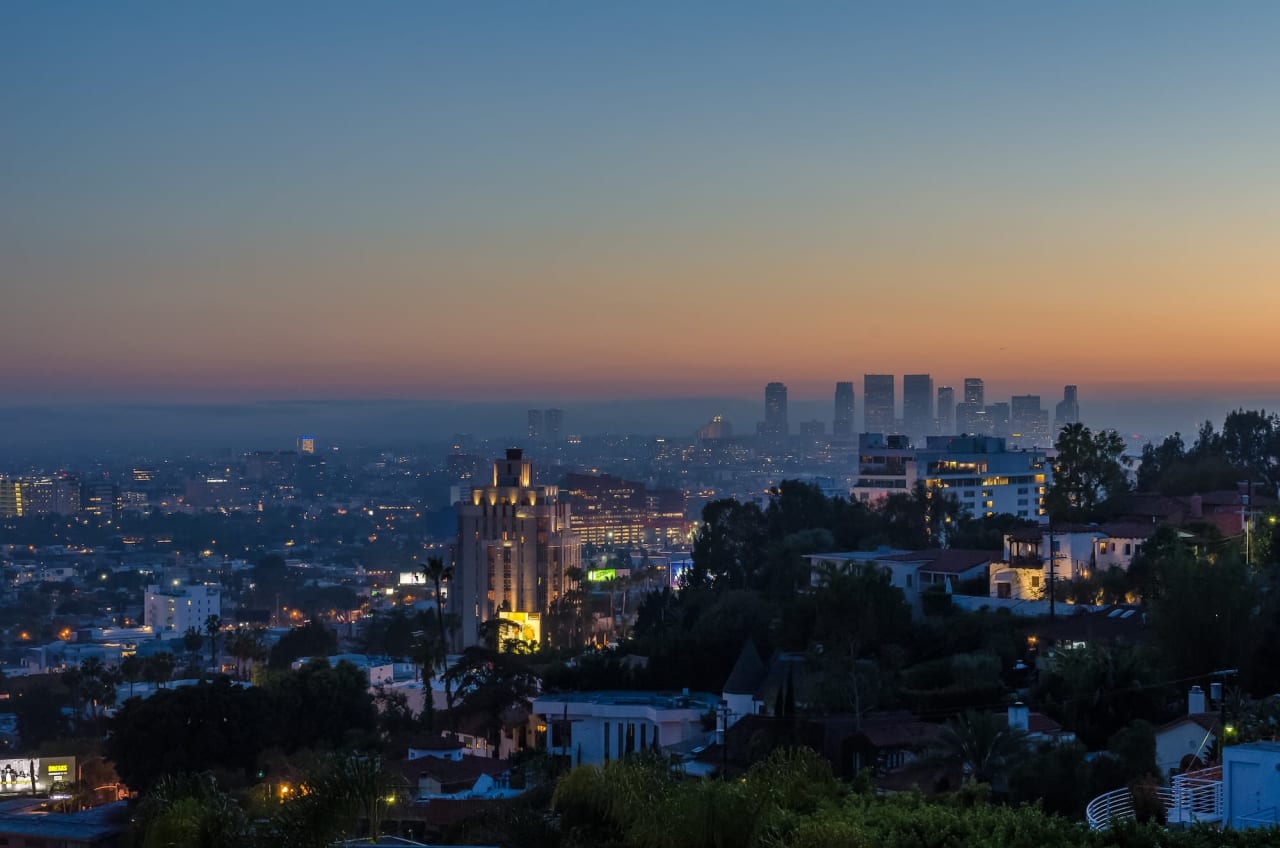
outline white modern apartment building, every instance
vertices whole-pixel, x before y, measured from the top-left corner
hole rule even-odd
[[[1047,521],[1043,498],[1051,481],[1052,469],[1041,450],[1008,450],[1004,438],[978,436],[928,437],[925,448],[915,448],[903,437],[864,432],[860,437],[857,478],[850,492],[852,499],[872,503],[896,493],[909,493],[921,482],[933,493],[954,499],[966,513],[976,517],[998,514],[1008,514],[1043,523]]]
[[[572,763],[599,765],[637,751],[668,748],[695,741],[711,743],[715,731],[705,722],[720,706],[720,696],[705,693],[677,694],[640,691],[594,691],[542,695],[533,700],[531,712],[537,719],[538,733],[546,733],[546,751],[572,758]]]
[[[162,638],[179,638],[192,627],[203,633],[207,619],[210,615],[221,617],[221,585],[190,584],[169,586],[151,585],[147,587],[144,602],[144,624]]]

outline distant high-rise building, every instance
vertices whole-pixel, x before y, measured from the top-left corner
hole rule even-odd
[[[581,567],[581,540],[570,528],[570,505],[560,497],[558,486],[533,486],[531,464],[519,449],[508,449],[504,457],[494,461],[491,485],[473,487],[469,501],[457,504],[457,559],[453,578],[448,585],[448,607],[459,623],[454,648],[466,648],[480,643],[480,624],[498,616],[520,625],[520,638],[541,641],[541,617],[569,588],[565,570]]]
[[[1078,387],[1074,385],[1066,385],[1064,389],[1063,400],[1056,405],[1055,412],[1055,429],[1059,429],[1066,425],[1080,422],[1080,414],[1078,400]]]
[[[1041,398],[1037,395],[1016,395],[1011,398],[1010,419],[1011,436],[1018,447],[1049,447],[1048,411],[1041,408]]]
[[[825,422],[819,420],[801,421],[799,427],[800,435],[808,437],[815,438],[824,436],[826,431]]]
[[[117,517],[121,507],[120,488],[110,481],[89,481],[82,484],[81,510],[88,514],[110,519]]]
[[[850,437],[854,434],[855,397],[854,384],[850,381],[836,382],[834,405],[834,414],[832,431],[833,437]]]
[[[985,404],[984,387],[984,381],[980,378],[964,378],[964,403],[969,404],[976,404],[980,407]]]
[[[864,379],[864,432],[890,434],[896,433],[898,429],[895,412],[895,377],[890,374],[865,374]]]
[[[935,434],[934,403],[934,387],[932,377],[927,374],[908,374],[903,377],[903,429],[906,434],[916,438]]]
[[[761,433],[774,441],[785,440],[789,432],[788,419],[787,386],[780,382],[770,382],[765,389],[765,417]]]
[[[980,404],[971,402],[964,402],[956,405],[955,410],[955,430],[957,435],[987,435],[991,433],[985,407]]]
[[[722,415],[714,415],[711,421],[699,429],[698,438],[701,440],[718,440],[731,438],[733,430],[731,423],[725,419]]]
[[[18,480],[0,479],[0,517],[23,517],[28,514],[24,500],[22,483]]]
[[[542,409],[529,409],[527,415],[527,432],[528,438],[532,441],[538,441],[542,439],[544,424],[544,417]]]
[[[563,410],[558,408],[551,408],[545,410],[544,416],[545,434],[546,439],[551,442],[557,443],[562,439],[562,435],[564,414]]]
[[[945,386],[937,388],[937,407],[936,411],[938,432],[943,435],[952,435],[955,431],[955,395],[953,387]]]
[[[1010,404],[1003,402],[985,405],[984,411],[986,416],[987,434],[999,437],[1007,437],[1010,433]]]

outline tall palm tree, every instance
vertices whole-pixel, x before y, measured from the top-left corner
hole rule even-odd
[[[437,632],[435,641],[438,652],[437,660],[442,671],[447,663],[448,637],[446,630],[445,615],[442,602],[442,589],[444,584],[452,580],[454,572],[453,566],[447,566],[441,557],[429,557],[421,569],[424,580],[434,586]],[[450,713],[452,722],[453,696],[450,678],[446,674],[444,678],[446,697],[446,707]],[[425,696],[430,697],[429,688]]]
[[[144,670],[144,664],[142,659],[135,654],[123,658],[119,665],[119,671],[124,680],[130,684],[129,697],[133,697],[133,687],[136,682],[142,678]]]
[[[219,616],[210,614],[206,619],[204,627],[206,633],[209,641],[210,651],[210,664],[211,668],[216,666],[217,662],[216,650],[217,646],[217,639],[221,626],[221,620]]]

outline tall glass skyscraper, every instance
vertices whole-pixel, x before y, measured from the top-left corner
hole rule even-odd
[[[890,434],[898,431],[895,409],[895,376],[890,374],[865,374],[864,379],[864,432]]]
[[[855,396],[854,385],[852,381],[836,382],[834,401],[834,413],[832,435],[838,437],[851,437],[854,432]]]

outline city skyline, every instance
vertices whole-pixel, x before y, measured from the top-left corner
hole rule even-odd
[[[761,378],[782,374],[798,397],[822,393],[847,370],[916,373],[961,354],[969,371],[1039,392],[1053,374],[1106,394],[1280,396],[1273,360],[1256,352],[1280,306],[1272,222],[1280,217],[1280,181],[1266,179],[1280,134],[1270,103],[1280,9],[1262,5],[1150,9],[1091,2],[1060,9],[1006,3],[814,8],[800,14],[756,4],[690,11],[681,6],[448,8],[390,4],[379,11],[295,5],[183,8],[141,3],[124,8],[17,6],[6,9],[0,53],[10,83],[0,97],[14,121],[0,144],[7,197],[0,214],[8,326],[0,341],[2,402],[284,400],[310,398],[612,397],[754,395]],[[490,314],[518,315],[525,339],[475,346],[476,331]]]

